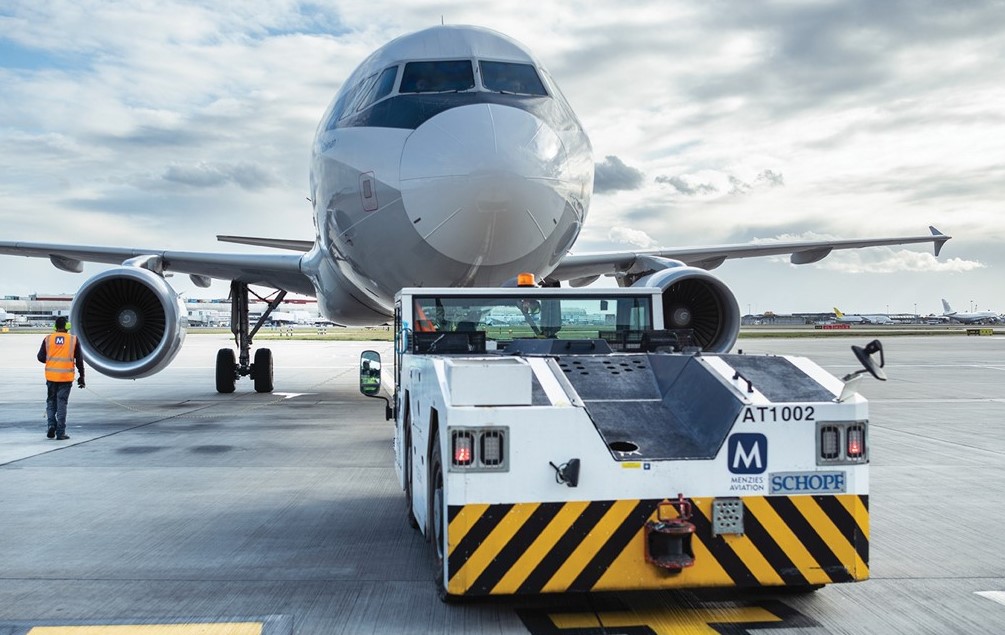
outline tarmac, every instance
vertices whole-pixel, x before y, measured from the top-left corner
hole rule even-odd
[[[190,335],[176,361],[160,374],[141,380],[116,380],[88,371],[86,390],[74,389],[69,405],[68,442],[45,439],[43,367],[34,359],[42,336],[7,333],[0,342],[0,635],[158,633],[535,633],[831,633],[1005,633],[1005,550],[999,545],[1005,513],[1005,337],[895,336],[885,340],[887,383],[868,379],[861,390],[871,401],[870,581],[833,585],[803,596],[774,592],[662,592],[502,598],[451,605],[439,602],[433,582],[432,547],[406,523],[404,501],[393,471],[393,424],[383,419],[383,403],[358,394],[358,353],[371,347],[389,359],[388,342],[259,341],[275,353],[275,393],[257,395],[246,378],[230,396],[214,392],[213,365],[217,349],[229,345],[225,335]],[[736,347],[752,352],[805,354],[839,376],[858,368],[848,346],[869,338],[741,339]]]

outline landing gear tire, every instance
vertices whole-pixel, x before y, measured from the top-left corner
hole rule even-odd
[[[225,394],[233,393],[236,386],[236,357],[233,349],[219,349],[217,354],[216,363],[216,388],[217,392]]]
[[[273,361],[271,350],[263,348],[256,351],[251,373],[254,380],[254,386],[257,393],[270,393],[274,390],[273,371]]]

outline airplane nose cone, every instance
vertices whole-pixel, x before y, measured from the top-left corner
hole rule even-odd
[[[568,161],[566,150],[554,131],[533,114],[516,108],[494,104],[474,104],[447,110],[428,120],[412,133],[403,148],[400,181],[403,202],[414,227],[428,244],[446,256],[470,265],[496,265],[514,261],[528,254],[541,245],[557,227],[566,205],[566,194],[572,185],[562,178]]]

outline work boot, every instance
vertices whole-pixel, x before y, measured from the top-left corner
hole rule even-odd
[[[53,428],[48,428],[47,433],[46,435],[48,439],[53,439],[55,436],[55,429]]]
[[[63,434],[56,437],[57,440],[65,440],[70,439],[70,436],[65,434]]]

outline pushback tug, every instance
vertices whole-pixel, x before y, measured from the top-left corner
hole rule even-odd
[[[405,288],[396,296],[393,407],[387,402],[387,417],[396,419],[395,466],[405,495],[407,518],[434,546],[440,597],[688,588],[785,586],[801,591],[868,578],[868,407],[854,387],[866,371],[883,380],[881,343],[852,348],[866,369],[839,379],[804,357],[703,352],[692,329],[664,329],[665,315],[677,310],[658,287],[587,289],[516,287],[512,288]],[[381,361],[378,353],[366,350],[361,357],[361,392],[381,397]]]

